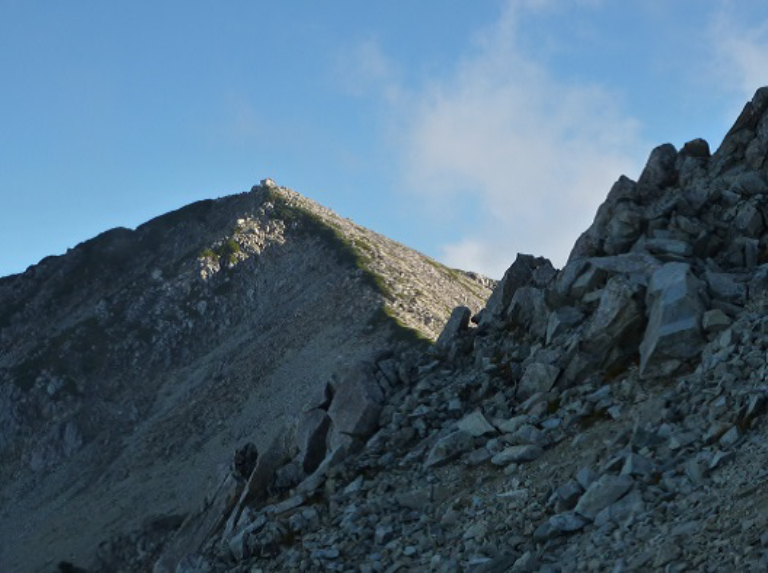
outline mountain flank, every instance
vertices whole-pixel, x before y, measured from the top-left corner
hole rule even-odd
[[[297,420],[296,431],[262,452],[247,477],[230,476],[158,551],[153,571],[408,571],[471,572],[662,571],[762,571],[768,569],[768,445],[766,421],[768,361],[768,88],[759,89],[713,155],[706,141],[694,139],[679,150],[668,143],[653,150],[637,182],[621,176],[560,271],[543,258],[519,254],[480,313],[457,307],[434,347],[365,361],[329,381],[330,393],[310,403]],[[293,464],[304,463],[311,452],[315,471],[303,480],[286,479]],[[125,553],[109,562],[129,568],[143,561],[125,539]],[[337,429],[355,427],[341,441]]]
[[[481,309],[494,282],[474,274],[453,270],[338,216],[268,179],[247,193],[195,203],[132,229],[112,229],[58,257],[48,257],[22,274],[0,279],[0,537],[14,542],[0,544],[0,560],[8,571],[51,571],[59,560],[89,564],[96,560],[100,543],[150,525],[159,537],[173,531],[230,470],[234,450],[251,441],[261,450],[338,371],[357,361],[426,346],[437,337],[455,305]]]

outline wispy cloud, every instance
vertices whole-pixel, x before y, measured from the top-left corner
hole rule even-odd
[[[744,99],[751,97],[758,87],[768,84],[768,23],[747,24],[734,17],[730,2],[724,2],[713,18],[710,33],[710,42],[713,52],[712,63],[716,81],[721,89],[725,88],[737,92],[736,95],[742,103]]]
[[[550,257],[555,264],[563,264],[576,237],[587,227],[613,181],[622,173],[635,174],[639,168],[633,158],[637,156],[638,122],[622,113],[615,95],[602,86],[567,83],[550,74],[545,67],[519,48],[518,29],[528,10],[553,7],[543,0],[508,3],[498,22],[479,37],[475,51],[459,62],[450,77],[437,78],[412,97],[409,121],[402,135],[401,172],[405,187],[440,209],[453,203],[472,204],[474,212],[463,214],[468,229],[442,248],[443,260],[449,265],[477,270],[499,277],[520,251]]]
[[[350,49],[339,55],[336,62],[335,77],[346,92],[353,96],[358,97],[373,95],[379,97],[392,104],[397,102],[402,94],[397,68],[381,48],[378,42],[372,37],[359,42]]]

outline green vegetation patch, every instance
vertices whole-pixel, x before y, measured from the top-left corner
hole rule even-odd
[[[399,342],[405,342],[411,345],[422,346],[426,347],[432,345],[433,341],[418,330],[406,325],[397,317],[393,313],[386,305],[381,305],[371,317],[368,324],[375,329],[390,328],[392,335],[392,339]]]
[[[232,265],[237,262],[237,254],[241,252],[241,247],[234,238],[230,238],[214,249],[207,247],[200,251],[198,258],[206,258],[219,261],[221,265],[222,259]]]
[[[327,244],[335,254],[340,263],[360,270],[365,283],[387,299],[392,300],[396,297],[381,276],[371,270],[370,265],[375,249],[368,242],[361,238],[350,238],[344,235],[341,231],[312,212],[300,206],[289,205],[278,193],[272,190],[267,190],[267,196],[274,206],[274,217],[282,220],[300,233],[317,238]]]

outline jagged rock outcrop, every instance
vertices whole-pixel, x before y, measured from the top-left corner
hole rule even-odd
[[[316,404],[324,413],[302,427],[299,447],[285,430],[326,383],[346,366],[436,339],[455,305],[478,311],[489,295],[493,280],[451,269],[340,217],[292,191],[267,181],[244,194],[193,204],[132,229],[114,229],[80,245],[60,257],[48,257],[22,274],[0,279],[0,538],[0,562],[5,570],[51,570],[59,559],[85,566],[98,554],[103,570],[137,570],[154,561],[182,520],[190,546],[179,546],[185,555],[219,526],[220,515],[188,522],[211,489],[222,492],[213,505],[222,513],[245,493],[248,503],[261,499],[278,469],[281,483],[294,485],[318,471],[328,447],[366,438],[372,431],[378,412],[368,400],[382,400],[381,392],[362,379],[362,392],[340,380],[330,405]],[[259,455],[243,454],[247,442],[253,442]],[[346,397],[351,410],[338,413],[338,404]],[[356,419],[353,407],[372,406]]]
[[[556,273],[545,260],[523,255],[513,263],[473,327],[465,323],[466,311],[457,310],[439,348],[369,364],[369,380],[387,380],[376,430],[360,450],[334,458],[328,450],[321,478],[251,506],[236,528],[211,534],[203,551],[187,562],[192,570],[338,571],[587,571],[765,570],[768,564],[763,482],[768,455],[768,427],[765,423],[768,334],[766,287],[768,236],[766,232],[768,127],[768,88],[759,90],[712,157],[705,141],[695,139],[678,152],[669,144],[655,149],[637,183],[623,176],[610,192],[590,228],[578,240],[565,268]]]

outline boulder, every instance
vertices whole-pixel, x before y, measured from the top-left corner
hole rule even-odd
[[[560,373],[560,369],[553,365],[537,363],[532,363],[525,370],[519,384],[517,391],[517,397],[522,401],[532,396],[537,393],[545,393],[552,389]]]
[[[657,147],[652,151],[645,167],[638,180],[638,188],[644,198],[651,198],[657,195],[659,191],[672,185],[677,182],[678,175],[676,167],[677,152],[674,146],[668,143]]]
[[[474,448],[474,439],[472,435],[461,430],[457,430],[439,439],[431,449],[424,464],[427,468],[443,465],[455,459],[464,453]]]
[[[505,466],[514,463],[524,463],[534,461],[543,455],[544,451],[539,445],[517,445],[508,447],[494,456],[491,460],[494,465]]]
[[[702,138],[698,138],[685,143],[680,151],[680,155],[690,157],[707,159],[711,156],[710,149],[708,142]]]
[[[332,432],[358,438],[366,438],[372,435],[378,427],[378,420],[384,396],[376,380],[371,365],[365,362],[361,362],[352,368],[344,375],[339,383],[328,411],[332,424]]]
[[[483,313],[481,325],[503,316],[518,289],[534,282],[534,273],[540,266],[551,267],[551,263],[545,258],[538,258],[531,255],[518,254],[516,259],[499,282],[488,300],[486,307]]]
[[[632,488],[634,481],[629,475],[619,475],[605,474],[590,485],[575,507],[575,512],[591,520],[602,510],[620,499]]]
[[[645,247],[648,252],[663,256],[680,257],[682,258],[691,256],[693,252],[693,247],[688,243],[677,239],[661,238],[653,238],[645,240]]]
[[[543,340],[546,334],[549,313],[545,293],[540,289],[533,287],[521,287],[515,293],[508,307],[506,318],[509,325],[526,331],[532,336]]]
[[[645,319],[642,297],[643,292],[642,288],[620,275],[610,279],[601,293],[599,303],[584,333],[582,348],[593,355],[602,368],[611,369],[629,361],[636,354],[638,345],[641,340]]]
[[[755,195],[763,195],[768,193],[768,185],[762,175],[756,171],[748,171],[739,175],[734,182],[731,189],[739,194],[748,196]]]
[[[688,359],[698,354],[703,344],[701,325],[701,316],[704,309],[700,297],[700,283],[693,274],[689,264],[673,262],[662,266],[653,275],[646,296],[646,306],[649,310],[648,322],[640,348],[640,374],[648,374],[653,367],[669,359]]]
[[[546,344],[550,345],[557,336],[580,323],[584,318],[584,313],[578,308],[571,306],[564,306],[552,312],[549,317],[547,325],[546,340]]]
[[[626,209],[619,206],[623,203],[630,202],[636,203],[638,196],[636,183],[625,176],[621,176],[611,189],[606,200],[599,208],[592,225],[577,240],[568,258],[568,263],[585,258],[599,256],[605,254],[604,246],[609,233],[608,229],[616,211]],[[618,230],[620,234],[631,228],[635,217],[628,213],[620,216],[625,219],[626,226],[623,226]],[[614,233],[617,228],[613,228]]]
[[[708,286],[708,291],[711,297],[715,299],[734,304],[741,305],[745,303],[747,288],[745,284],[736,280],[736,276],[732,274],[707,271],[704,276],[706,282]]]
[[[448,349],[451,345],[460,335],[460,334],[468,329],[469,321],[472,313],[468,307],[462,306],[457,306],[453,311],[443,330],[437,339],[436,346],[439,350],[444,351]]]
[[[478,437],[487,434],[496,433],[496,429],[489,423],[483,414],[478,409],[460,419],[457,425],[458,429],[467,433],[474,437]]]
[[[323,409],[314,409],[302,414],[297,427],[297,445],[299,449],[299,462],[304,471],[308,474],[314,471],[325,457],[327,442],[327,436],[331,423],[331,419]]]

